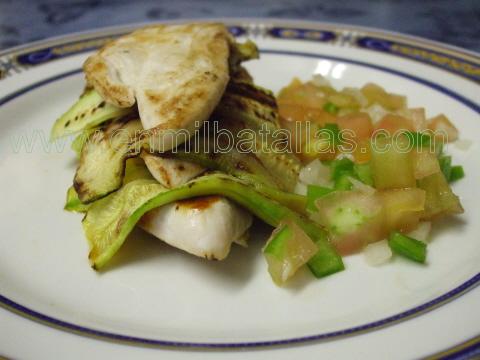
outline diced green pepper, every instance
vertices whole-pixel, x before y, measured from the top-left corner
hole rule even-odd
[[[452,166],[451,169],[449,181],[452,182],[460,179],[464,177],[465,175],[463,167],[458,165],[456,166]]]
[[[439,159],[442,156],[443,152],[444,145],[443,142],[440,142],[436,141],[435,143],[435,147],[434,150],[435,154]]]
[[[324,104],[323,109],[324,110],[329,113],[335,115],[340,111],[338,110],[340,110],[338,106],[331,102],[328,102]]]
[[[307,188],[307,203],[306,207],[308,211],[312,212],[316,212],[317,210],[317,206],[316,208],[315,202],[318,198],[322,197],[330,193],[335,190],[333,190],[328,188],[315,185],[308,185]]]
[[[422,242],[402,234],[398,232],[392,232],[389,237],[388,243],[392,251],[409,259],[421,263],[425,263],[426,257],[426,244]]]
[[[451,164],[452,160],[451,156],[442,156],[438,159],[439,161],[440,168],[446,179],[449,180],[450,178],[452,168]]]
[[[352,184],[349,179],[350,178],[349,174],[343,174],[335,180],[334,186],[335,190],[351,190],[352,188]]]
[[[284,250],[286,240],[292,236],[293,232],[291,228],[285,224],[283,222],[275,231],[272,235],[271,239],[267,243],[263,251],[264,253],[271,254],[276,256],[280,256]]]
[[[268,269],[272,278],[277,285],[282,285],[287,280],[294,275],[299,268],[304,265],[317,253],[318,249],[316,245],[304,232],[298,225],[291,221],[282,221],[272,234],[263,251],[268,264]]]
[[[354,176],[354,164],[350,159],[346,158],[343,158],[338,160],[334,160],[330,162],[331,170],[331,175],[332,179],[334,182],[338,180],[342,175],[347,175]]]
[[[439,162],[440,168],[445,177],[445,178],[448,182],[452,182],[460,179],[464,177],[464,171],[462,166],[452,166],[452,160],[451,156],[442,156],[439,158]]]
[[[342,159],[330,161],[329,164],[331,167],[332,180],[334,181],[334,188],[337,190],[350,190],[352,187],[352,185],[348,178],[351,177],[357,179],[370,186],[373,186],[373,180],[371,168],[370,164],[356,164],[348,158],[342,158]]]
[[[371,167],[369,163],[365,163],[367,164],[355,164],[354,167],[354,172],[357,178],[366,185],[373,186],[373,180]]]
[[[340,130],[337,124],[330,123],[326,123],[324,127],[320,129],[318,133],[320,136],[319,141],[321,141],[325,139],[325,135],[327,138],[327,144],[329,144],[334,147],[335,147],[341,144],[342,140],[340,133]]]
[[[104,198],[94,202],[88,210],[87,214],[83,220],[83,226],[91,248],[89,257],[95,269],[99,269],[105,265],[121,246],[139,219],[148,211],[171,202],[199,196],[216,195],[224,196],[236,202],[270,225],[277,226],[285,219],[289,219],[297,224],[317,246],[319,252],[309,262],[309,267],[316,277],[325,276],[343,270],[344,266],[341,258],[328,240],[326,232],[313,222],[284,206],[262,195],[253,188],[235,177],[217,173],[199,177],[179,187],[169,190],[164,188],[154,180],[141,179],[130,182],[117,191]]]
[[[404,133],[406,136],[415,147],[416,148],[417,146],[424,147],[428,147],[430,146],[432,141],[432,137],[428,134],[420,132],[416,132],[406,131]]]
[[[336,258],[331,256],[330,245],[329,243],[313,237],[309,234],[310,238],[314,241],[315,245],[317,245],[318,249],[317,253],[308,261],[307,265],[312,273],[316,278],[320,278],[336,273],[336,272],[344,270],[344,266],[339,255],[338,254]]]

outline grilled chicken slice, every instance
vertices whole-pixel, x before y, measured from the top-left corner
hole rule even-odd
[[[232,242],[245,245],[252,219],[251,215],[226,198],[218,196],[209,196],[174,202],[153,210],[144,215],[138,225],[151,234],[173,246],[197,256],[212,259],[222,260],[228,255]],[[206,170],[199,165],[176,159],[166,158],[143,151],[141,155],[148,169],[154,178],[166,187],[171,188],[181,185],[197,176]]]
[[[141,228],[169,244],[197,256],[212,260],[221,260],[227,257],[233,241],[244,245],[245,235],[252,222],[252,216],[248,212],[222,197],[216,196],[210,196],[180,201],[152,210],[144,215],[138,224]]]
[[[113,41],[88,58],[83,66],[88,85],[93,86],[108,103],[121,107],[131,107],[137,103],[143,129],[154,129],[160,134],[160,130],[187,130],[191,134],[207,120],[220,100],[229,80],[229,67],[230,45],[235,42],[224,25],[215,23],[198,23],[178,25],[159,25],[143,28]],[[166,151],[177,145],[172,138],[161,135],[156,150]]]
[[[189,162],[171,158],[167,158],[144,151],[140,154],[148,169],[152,175],[159,183],[168,188],[173,188],[183,184],[204,172],[206,169],[196,164]]]

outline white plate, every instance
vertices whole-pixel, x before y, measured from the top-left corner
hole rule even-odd
[[[478,240],[480,211],[478,190],[480,147],[477,137],[480,132],[480,55],[423,40],[361,28],[302,22],[228,20],[233,33],[257,41],[262,58],[247,65],[258,84],[277,91],[295,76],[308,80],[315,72],[327,76],[336,87],[359,86],[372,80],[390,91],[407,95],[410,106],[425,106],[429,117],[443,112],[454,121],[463,138],[474,141],[468,152],[449,147],[455,163],[464,165],[467,177],[454,185],[454,190],[461,198],[466,211],[463,216],[436,225],[427,266],[419,266],[399,259],[379,268],[368,267],[361,255],[345,258],[347,271],[317,281],[305,271],[287,288],[276,288],[269,277],[260,249],[269,229],[257,225],[255,237],[248,249],[236,247],[226,261],[214,263],[198,259],[171,248],[136,230],[107,270],[97,274],[88,266],[86,241],[81,228],[81,216],[63,211],[65,191],[71,183],[76,161],[67,143],[48,144],[49,130],[53,122],[77,97],[85,83],[79,68],[90,52],[109,38],[133,28],[118,28],[45,41],[0,53],[3,78],[0,83],[0,225],[0,302],[5,308],[45,324],[80,334],[137,345],[144,344],[175,347],[238,348],[312,342],[315,346],[294,347],[288,351],[339,351],[340,347],[381,357],[381,349],[394,351],[398,356],[421,356],[437,352],[477,336],[480,330],[480,314],[478,310],[480,291],[474,288],[480,280],[480,254]],[[39,345],[37,352],[30,352],[15,345],[15,330],[23,329],[33,342],[53,331],[0,310],[0,354],[30,357],[41,352],[49,355],[50,347]],[[99,342],[56,331],[56,342],[72,342],[79,348]],[[447,325],[452,330],[448,336],[431,336]],[[413,337],[408,349],[399,341],[406,333]],[[151,354],[152,350],[127,348],[138,356]],[[103,350],[115,352],[119,346],[107,343]],[[434,311],[430,311],[454,299],[452,303]],[[170,352],[180,357],[186,352]]]

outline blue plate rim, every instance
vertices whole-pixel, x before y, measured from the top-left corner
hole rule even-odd
[[[477,286],[480,282],[480,272],[474,276],[458,286],[444,294],[416,307],[388,317],[362,325],[336,331],[308,336],[267,341],[231,342],[204,342],[188,342],[151,339],[113,333],[86,327],[51,317],[24,306],[0,294],[0,305],[26,317],[54,327],[92,337],[124,343],[140,345],[181,348],[235,349],[241,348],[262,347],[290,345],[315,341],[332,340],[376,330],[426,313],[458,297]],[[451,97],[467,106],[480,114],[480,105],[473,102],[439,85],[412,75],[377,65],[338,57],[334,57],[316,53],[265,49],[261,49],[261,53],[312,57],[342,61],[372,68],[401,76],[428,86]],[[0,98],[0,106],[32,90],[63,78],[80,73],[82,69],[76,69],[40,81]]]

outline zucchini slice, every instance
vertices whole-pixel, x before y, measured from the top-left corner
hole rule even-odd
[[[250,154],[241,153],[234,150],[228,153],[222,153],[218,152],[210,153],[204,153],[201,148],[199,152],[190,152],[178,151],[169,155],[179,159],[185,160],[202,166],[209,169],[223,172],[236,177],[244,181],[261,193],[267,197],[274,200],[298,213],[306,214],[307,197],[290,192],[282,191],[268,172],[256,158]]]
[[[154,178],[151,174],[146,165],[143,159],[139,157],[133,157],[126,160],[125,173],[123,179],[123,186],[131,182],[139,179],[143,179],[154,180]]]
[[[235,122],[240,121],[246,124],[247,128],[256,129],[260,129],[265,128],[271,131],[275,130],[279,128],[278,115],[278,110],[275,98],[272,92],[248,81],[240,81],[233,78],[228,84],[225,92],[220,102],[214,112],[214,117],[218,117],[227,121],[231,121]]]
[[[67,193],[67,197],[64,209],[68,211],[75,212],[85,213],[88,209],[90,205],[91,204],[83,204],[80,200],[77,193],[72,185],[68,190]]]
[[[107,103],[104,101],[98,92],[92,89],[88,89],[81,95],[79,99],[70,109],[57,119],[51,131],[51,141],[87,129],[97,126],[107,121],[135,112],[135,108],[120,108]]]
[[[89,203],[107,195],[121,187],[125,171],[125,163],[128,158],[138,155],[138,151],[135,150],[136,138],[143,129],[140,121],[136,118],[131,119],[127,118],[113,122],[103,128],[93,132],[82,148],[79,165],[76,172],[74,180],[74,187],[80,199],[83,203]]]
[[[80,162],[75,178],[74,185],[81,201],[87,203],[98,199],[121,187],[125,160],[130,157],[137,156],[141,147],[151,147],[150,132],[138,133],[134,139],[133,134],[126,134],[130,141],[121,140],[119,144],[112,144],[107,133],[116,131],[120,120],[116,120],[103,128],[94,132],[83,146]],[[214,151],[200,154],[196,151],[190,155],[186,152],[184,159],[215,170],[221,170],[233,175],[239,175],[253,174],[266,184],[281,190],[291,191],[296,184],[300,167],[300,162],[293,154],[270,151],[271,142],[258,135],[255,153],[241,153],[233,149],[230,153],[217,155]],[[275,100],[272,94],[246,82],[238,83],[229,87],[220,104],[217,112],[213,118],[220,118],[223,127],[235,133],[242,128],[247,128],[259,131],[265,128],[277,129],[277,112]],[[125,130],[134,132],[141,129],[140,121],[136,120],[135,125],[125,125]],[[293,200],[296,211],[303,202],[295,198],[287,201]],[[76,148],[81,147],[81,137]],[[205,145],[197,147],[205,150]],[[235,100],[229,101],[230,96]],[[152,138],[156,138],[154,132]]]
[[[78,159],[79,157],[80,159],[82,149],[84,145],[93,132],[100,129],[97,126],[93,128],[83,130],[80,134],[78,134],[72,142],[71,144],[71,148],[76,154]]]
[[[240,141],[252,142],[252,134],[240,133],[244,129],[253,130],[256,134],[253,154],[279,186],[282,190],[293,191],[296,184],[301,167],[300,161],[293,154],[278,148],[278,146],[288,140],[279,138],[285,133],[281,133],[278,118],[278,109],[274,95],[269,91],[246,81],[239,81],[233,78],[229,83],[226,91],[220,103],[215,110],[213,118],[220,119],[221,126],[235,134]]]
[[[131,158],[126,160],[125,174],[123,180],[124,185],[132,181],[140,179],[145,179],[154,180],[141,158]],[[68,211],[84,213],[88,210],[91,204],[84,204],[79,198],[75,189],[72,185],[67,192],[67,197],[64,209]]]
[[[314,223],[286,207],[262,195],[253,188],[232,176],[216,173],[197,178],[179,187],[168,190],[155,181],[141,179],[130,182],[124,186],[118,191],[92,204],[83,221],[83,227],[90,245],[90,251],[89,258],[94,269],[99,269],[104,266],[119,249],[139,219],[148,211],[174,201],[200,196],[213,195],[219,195],[224,196],[239,204],[270,225],[277,226],[283,219],[289,219],[295,222],[315,243],[320,251],[312,258],[314,269],[314,274],[319,277],[343,270],[344,266],[341,258],[328,240],[326,232]]]
[[[230,52],[229,63],[230,71],[233,72],[237,71],[241,63],[253,59],[259,59],[259,52],[257,47],[255,43],[251,40],[247,40],[247,41],[243,43],[239,43],[235,42],[230,47]]]

